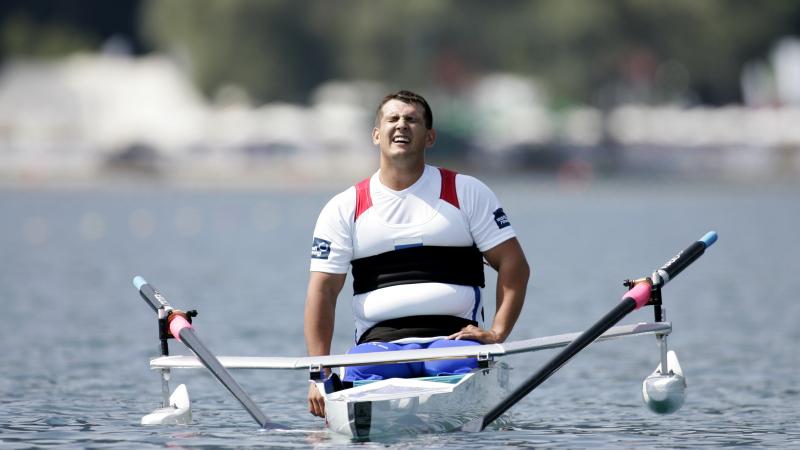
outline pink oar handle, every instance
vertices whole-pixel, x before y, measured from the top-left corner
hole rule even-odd
[[[651,288],[650,284],[646,282],[643,282],[636,285],[631,289],[624,294],[622,299],[629,298],[634,300],[636,304],[636,309],[638,309],[645,305],[650,300],[650,296]]]
[[[173,314],[170,320],[169,325],[169,329],[174,338],[181,342],[180,335],[180,331],[185,328],[192,328],[191,324],[181,315],[177,314]]]

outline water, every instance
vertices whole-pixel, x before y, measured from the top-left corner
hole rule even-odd
[[[260,432],[239,405],[204,371],[177,371],[174,379],[188,384],[194,410],[194,424],[176,427],[142,427],[138,419],[159,405],[160,378],[146,366],[149,357],[158,353],[155,317],[130,285],[133,275],[142,275],[179,307],[199,309],[195,323],[200,337],[218,355],[303,355],[302,317],[308,253],[316,214],[332,192],[228,191],[191,191],[174,189],[0,190],[0,228],[2,311],[0,318],[0,448],[61,447],[321,447],[475,448],[498,447],[697,447],[701,446],[800,447],[800,340],[797,259],[800,249],[800,187],[796,185],[648,184],[641,182],[606,182],[587,189],[565,188],[541,179],[487,180],[502,200],[534,270],[527,303],[512,338],[521,339],[584,329],[615,305],[622,292],[621,279],[644,276],[711,228],[720,233],[719,242],[664,290],[668,316],[675,324],[669,345],[678,352],[688,380],[688,398],[681,412],[668,416],[653,415],[640,404],[641,381],[659,362],[653,337],[621,340],[590,346],[514,409],[513,428],[476,434],[450,433],[353,443],[328,433],[305,409],[305,373],[240,371],[233,374],[273,420],[294,426],[292,432]],[[339,303],[334,348],[345,351],[353,332],[347,300],[349,286]],[[519,382],[553,353],[507,358],[514,367],[512,382]],[[635,313],[623,323],[651,320],[648,311]]]

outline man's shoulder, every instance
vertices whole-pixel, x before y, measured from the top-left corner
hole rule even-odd
[[[369,187],[370,181],[374,174],[371,175],[349,186],[332,197],[329,200],[320,214],[336,214],[351,217],[356,207],[358,194],[357,193],[359,188],[364,186]]]
[[[430,173],[448,173],[454,175],[456,180],[460,183],[478,183],[483,184],[477,177],[461,172],[457,170],[451,169],[447,167],[427,165],[427,167],[434,170],[430,170]]]
[[[459,191],[460,192],[491,191],[489,187],[482,181],[478,178],[472,175],[461,173],[457,173],[455,180],[456,180],[456,186]]]
[[[327,203],[324,210],[346,208],[355,206],[355,202],[356,196],[355,192],[357,187],[354,185],[348,187],[342,191],[334,195]]]

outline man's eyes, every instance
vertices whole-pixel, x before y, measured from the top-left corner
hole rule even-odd
[[[407,116],[403,117],[406,122],[416,122],[419,120],[415,117],[411,116]],[[388,116],[387,119],[388,122],[395,122],[399,120],[401,116]]]

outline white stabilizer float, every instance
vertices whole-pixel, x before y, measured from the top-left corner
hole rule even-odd
[[[169,405],[155,410],[141,419],[141,425],[172,425],[176,424],[185,425],[191,423],[192,419],[190,398],[185,384],[180,384],[169,397]]]
[[[642,389],[643,399],[647,407],[652,411],[659,414],[670,414],[680,409],[684,402],[686,396],[685,392],[687,385],[683,372],[676,355],[674,351],[669,351],[666,358],[667,364],[667,371],[662,370],[662,363],[657,367],[654,372],[643,381]]]

